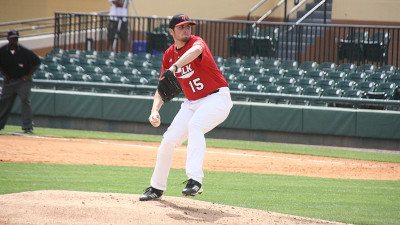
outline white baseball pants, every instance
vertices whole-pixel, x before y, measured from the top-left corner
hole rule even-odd
[[[171,124],[165,133],[158,149],[156,163],[151,180],[151,187],[161,190],[166,190],[169,172],[172,165],[174,148],[180,145],[183,141],[188,140],[187,150],[186,173],[188,179],[193,179],[201,183],[204,177],[203,170],[203,163],[206,147],[205,134],[224,121],[228,116],[233,105],[228,87],[219,88],[219,92],[210,95],[198,100],[194,101],[185,100],[181,105],[181,107]]]

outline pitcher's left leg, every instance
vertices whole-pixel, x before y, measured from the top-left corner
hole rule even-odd
[[[201,104],[196,110],[188,126],[188,143],[187,150],[186,173],[189,179],[193,179],[201,183],[204,177],[203,170],[203,163],[206,146],[205,138],[204,134],[211,130],[221,123],[227,118],[232,107],[232,102],[229,93],[216,93],[205,98]]]

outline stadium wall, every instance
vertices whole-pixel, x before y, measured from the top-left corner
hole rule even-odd
[[[326,145],[381,149],[400,150],[400,112],[392,111],[334,108],[278,105],[254,103],[236,102],[228,119],[219,126],[217,130],[210,133],[210,137],[290,143]],[[156,129],[151,127],[147,120],[152,103],[152,97],[83,93],[67,91],[34,90],[32,94],[32,106],[34,113],[36,126],[76,129],[142,133],[147,134],[161,134],[180,108],[181,100],[172,101],[164,106],[161,111],[163,129]],[[18,100],[12,111],[14,115],[12,124],[19,124],[18,116],[20,106]]]

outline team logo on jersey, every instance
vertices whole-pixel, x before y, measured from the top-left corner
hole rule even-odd
[[[194,74],[194,70],[192,69],[190,64],[186,65],[186,66],[181,68],[181,73],[182,75],[178,78],[185,79],[189,78]]]

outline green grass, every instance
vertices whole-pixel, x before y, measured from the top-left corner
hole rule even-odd
[[[400,181],[377,181],[359,180],[327,179],[292,176],[232,173],[206,172],[205,193],[196,197],[196,199],[210,202],[242,207],[253,208],[302,216],[349,223],[364,224],[400,224]],[[26,163],[0,163],[0,194],[39,190],[67,190],[101,192],[130,193],[139,194],[148,186],[152,168],[86,165],[66,165]],[[179,196],[182,188],[185,175],[183,170],[171,170],[169,181],[169,188],[165,194],[169,196]]]
[[[226,148],[274,152],[292,154],[296,154],[342,158],[364,160],[387,162],[400,162],[400,153],[379,152],[362,151],[346,148],[342,148],[318,146],[314,146],[293,144],[287,144],[263,142],[251,141],[244,141],[216,139],[211,139],[207,138],[207,147]],[[35,135],[54,137],[79,138],[100,139],[105,139],[133,141],[157,142],[161,141],[161,135],[142,135],[126,133],[104,132],[93,131],[71,130],[44,128],[35,128]],[[5,130],[0,132],[0,134],[6,134],[16,132],[21,132],[20,127],[14,126],[6,126]]]

